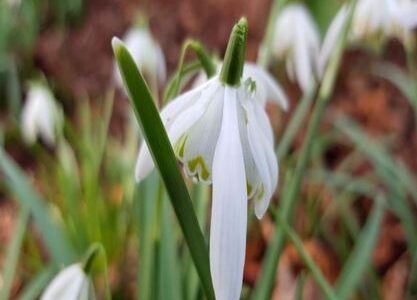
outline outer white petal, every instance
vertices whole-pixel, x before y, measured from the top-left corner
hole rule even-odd
[[[220,83],[218,81],[214,81],[201,93],[201,97],[192,105],[178,114],[177,118],[171,123],[173,124],[167,128],[168,135],[171,143],[174,147],[178,140],[198,121],[206,110],[209,102],[215,97],[216,93],[221,87]]]
[[[221,131],[215,152],[213,164],[213,195],[210,242],[210,265],[215,293],[217,300],[235,300],[239,299],[242,286],[246,241],[247,211],[247,204],[246,181],[242,149],[239,134],[237,115],[237,100],[236,89],[226,87]]]
[[[305,38],[300,31],[294,38],[296,39],[294,53],[294,58],[295,72],[297,80],[304,93],[309,92],[314,83],[314,76],[312,70],[312,63],[309,52],[310,51],[309,46],[305,44]],[[297,31],[305,30],[301,28],[297,28]]]
[[[172,125],[180,114],[185,110],[189,109],[192,105],[198,101],[202,90],[208,87],[207,86],[212,84],[212,81],[208,81],[207,83],[198,88],[188,92],[178,97],[170,102],[161,112],[161,118],[166,130],[169,131]],[[138,156],[135,169],[135,178],[137,182],[142,180],[154,169],[154,164],[150,153],[147,145],[145,141],[143,141]]]
[[[55,145],[55,134],[57,129],[59,129],[62,124],[62,118],[54,101],[54,98],[52,94],[49,90],[42,86],[34,84],[29,90],[25,104],[22,112],[21,121],[22,135],[26,142],[33,143],[38,135],[41,136],[44,142],[51,146]]]
[[[250,77],[256,82],[258,89],[261,84],[265,89],[267,94],[268,100],[272,100],[279,105],[286,111],[288,110],[289,103],[288,99],[286,95],[281,88],[267,71],[256,65],[251,63],[245,63],[244,70],[243,78],[246,79]]]
[[[324,73],[324,71],[331,54],[335,47],[338,39],[342,31],[344,25],[347,20],[348,12],[348,6],[344,5],[339,11],[332,21],[328,29],[321,48],[319,59],[319,70],[321,77]]]
[[[278,180],[278,164],[273,149],[273,144],[270,143],[264,133],[262,128],[259,124],[255,112],[255,106],[258,104],[249,102],[247,107],[248,123],[247,127],[249,144],[258,173],[263,186],[262,188],[255,197],[255,213],[258,218],[262,218],[268,206],[273,193],[275,191]]]
[[[84,295],[83,289],[88,288],[89,282],[90,280],[84,272],[79,264],[73,264],[63,270],[59,273],[57,275],[48,286],[42,295],[40,300],[54,300],[58,299],[73,300],[81,300],[80,296]]]
[[[135,169],[135,178],[137,182],[139,182],[149,175],[150,172],[154,169],[154,165],[153,160],[148,147],[145,141],[143,141],[137,158]]]
[[[219,136],[221,124],[224,98],[224,89],[222,86],[209,102],[206,111],[196,123],[189,131],[183,147],[183,157],[184,165],[188,175],[202,182],[210,183],[212,176],[212,164],[217,141]]]

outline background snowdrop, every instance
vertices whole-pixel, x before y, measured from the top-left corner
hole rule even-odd
[[[143,26],[135,26],[128,31],[123,38],[123,40],[139,68],[150,81],[153,88],[156,89],[158,83],[163,83],[166,78],[166,68],[165,57],[161,47],[153,37],[147,27]],[[119,87],[123,87],[123,82],[116,64],[115,66],[115,81]]]
[[[318,69],[318,61],[320,45],[320,38],[318,30],[306,7],[302,4],[291,4],[286,6],[276,19],[272,44],[272,52],[277,59],[285,61],[287,74],[291,80],[296,80],[302,89],[304,93],[308,92],[315,83]]]
[[[59,272],[47,287],[41,297],[41,300],[55,300],[59,299],[66,300],[88,300],[95,299],[91,280],[88,276],[84,271],[81,264],[77,263],[69,266]]]
[[[51,91],[41,83],[31,83],[27,95],[24,107],[23,108],[21,118],[21,128],[23,137],[26,142],[30,144],[35,142],[37,137],[41,137],[44,142],[50,146],[54,145],[56,141],[56,135],[61,130],[63,123],[62,113],[61,108],[58,107]]]
[[[352,27],[348,37],[350,43],[366,42],[371,44],[374,43],[379,46],[385,42],[390,38],[396,37],[406,45],[412,38],[412,31],[417,24],[417,3],[409,0],[359,0],[353,16]],[[347,19],[349,6],[344,4],[338,12],[329,27],[322,45],[319,63],[322,72],[326,64]]]

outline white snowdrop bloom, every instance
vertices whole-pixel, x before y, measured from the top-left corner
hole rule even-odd
[[[367,41],[380,43],[386,41],[388,38],[395,37],[399,39],[405,44],[411,37],[411,30],[417,26],[417,2],[409,0],[359,0],[354,13],[348,39],[350,43],[354,43]],[[321,50],[319,63],[321,72],[323,71],[327,63],[347,20],[349,8],[349,5],[343,5],[331,23],[325,37]]]
[[[317,28],[313,20],[306,7],[302,4],[288,4],[278,16],[275,24],[274,33],[272,44],[272,53],[280,60],[285,61],[286,69],[288,77],[292,80],[296,80],[302,89],[304,93],[308,92],[314,85],[318,71],[318,61],[320,45],[320,36]]]
[[[30,144],[35,142],[37,137],[40,136],[44,142],[50,146],[54,145],[56,141],[56,133],[62,128],[63,120],[61,108],[57,106],[52,92],[47,88],[41,84],[31,84],[27,94],[26,100],[22,111],[21,120],[21,129],[24,140]]]
[[[133,58],[138,67],[154,84],[158,82],[163,83],[166,78],[166,69],[165,58],[162,49],[155,39],[152,36],[149,30],[145,27],[134,27],[125,34],[123,41]],[[115,79],[118,86],[123,88],[123,81],[117,66],[115,63]]]
[[[59,299],[66,300],[90,300],[95,298],[91,280],[87,275],[82,268],[81,264],[77,263],[67,267],[57,274],[47,287],[40,299],[43,300],[55,300]]]
[[[253,199],[256,217],[260,218],[265,214],[270,200],[278,182],[278,165],[274,150],[273,132],[264,108],[265,94],[272,95],[285,109],[288,105],[285,98],[275,89],[273,80],[263,71],[251,65],[245,66],[247,76],[254,76],[242,83],[245,47],[246,39],[247,22],[243,19],[234,28],[221,72],[208,81],[176,98],[162,110],[161,117],[177,156],[184,166],[186,173],[199,182],[211,183],[213,188],[210,239],[210,268],[217,300],[235,300],[239,299],[242,286],[246,241],[247,211],[248,199]],[[135,177],[139,180],[145,177],[153,167],[148,148],[145,143],[140,150]],[[230,42],[239,38],[245,40],[236,43]],[[259,87],[263,87],[264,91],[260,94]],[[240,52],[236,56],[236,47]],[[256,77],[257,82],[251,81]]]

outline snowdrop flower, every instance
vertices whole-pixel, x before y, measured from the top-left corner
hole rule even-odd
[[[55,102],[53,94],[50,90],[41,84],[37,83],[32,83],[28,91],[25,104],[21,116],[21,128],[23,137],[26,142],[30,144],[34,143],[39,135],[47,145],[52,146],[56,143],[56,133],[61,129],[63,122],[62,112]]]
[[[165,58],[162,50],[160,46],[152,36],[148,28],[144,27],[134,27],[127,32],[123,39],[123,41],[131,54],[138,67],[150,80],[154,87],[158,82],[160,83],[164,82],[166,78],[166,73]],[[115,65],[115,77],[116,83],[119,87],[123,87],[123,82],[120,73],[116,64]]]
[[[278,164],[274,153],[272,129],[264,108],[264,96],[258,94],[258,87],[264,86],[264,93],[276,93],[273,88],[274,84],[267,75],[251,65],[244,66],[248,75],[254,75],[259,81],[247,80],[243,83],[241,79],[243,74],[247,27],[246,19],[242,19],[233,29],[220,74],[216,75],[208,81],[175,99],[162,110],[161,116],[171,142],[178,157],[183,163],[187,174],[197,181],[213,185],[213,191],[210,242],[210,266],[216,298],[218,300],[239,300],[242,285],[246,240],[247,212],[247,199],[254,199],[256,217],[260,218],[265,214],[271,197],[278,183]],[[141,180],[153,167],[148,148],[145,144],[139,153],[136,176]],[[286,108],[287,104],[281,94],[277,93],[280,103]]]
[[[94,299],[94,294],[91,281],[87,274],[84,271],[81,264],[77,263],[69,266],[58,273],[48,286],[42,295],[40,299],[43,300],[54,300],[58,299],[67,300],[87,300]]]
[[[379,44],[385,42],[388,38],[395,37],[399,38],[405,45],[411,37],[411,30],[417,26],[417,3],[409,0],[359,0],[354,13],[352,21],[352,27],[348,37],[350,43],[354,43],[367,41]],[[349,5],[343,5],[330,25],[325,37],[321,50],[319,63],[321,72],[323,71],[342,31],[348,17]]]
[[[320,46],[320,38],[318,30],[306,7],[302,4],[291,4],[286,6],[278,17],[275,24],[274,35],[272,43],[272,53],[280,60],[285,61],[287,74],[291,80],[296,80],[302,89],[304,93],[309,92],[315,82],[315,78],[318,72],[317,66]]]

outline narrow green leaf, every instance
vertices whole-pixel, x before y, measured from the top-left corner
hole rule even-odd
[[[200,277],[205,292],[208,299],[214,299],[214,293],[211,280],[208,251],[204,238],[197,221],[187,188],[179,170],[174,152],[155,105],[150,92],[142,76],[128,51],[119,40],[113,39],[113,47],[116,59],[138,120],[154,161],[158,169],[163,180],[186,241]]]
[[[160,183],[156,173],[154,171],[150,176],[140,183],[136,190],[138,196],[135,200],[138,207],[138,216],[139,252],[138,281],[138,299],[149,299],[156,298],[152,294],[154,290],[153,280],[155,271],[153,267],[153,264],[155,260],[155,237],[153,234],[153,229],[155,221]]]
[[[169,206],[168,197],[165,192],[164,194],[162,204],[162,209],[160,221],[161,221],[161,229],[159,255],[159,278],[158,282],[159,286],[158,291],[158,300],[181,300],[185,298],[182,296],[181,281],[179,274],[181,274],[181,269],[178,262],[178,250],[174,224]]]
[[[0,146],[0,168],[4,174],[6,183],[10,190],[14,193],[22,208],[27,209],[34,219],[36,225],[41,234],[44,241],[53,259],[56,264],[67,264],[75,260],[75,255],[62,229],[52,218],[48,212],[45,202],[42,200],[29,184],[24,174],[20,169],[8,156]]]
[[[379,195],[375,204],[375,206],[356,242],[355,247],[344,266],[336,283],[335,291],[339,299],[349,299],[353,293],[358,284],[362,281],[364,273],[369,266],[369,262],[379,236],[380,229],[384,210],[384,200],[381,195]]]
[[[400,90],[400,91],[407,99],[410,103],[416,113],[417,113],[417,84],[415,79],[414,79],[408,74],[399,67],[390,63],[382,63],[377,65],[372,68],[372,72],[376,75],[381,77],[388,81]]]
[[[277,155],[280,160],[284,158],[288,153],[291,145],[298,131],[302,125],[306,115],[314,99],[314,93],[311,92],[304,95],[300,103],[297,107],[280,141],[278,146]]]
[[[6,255],[5,265],[2,273],[3,275],[3,283],[2,287],[0,291],[0,300],[8,300],[10,296],[10,292],[12,285],[14,276],[18,265],[18,261],[24,236],[25,234],[29,216],[28,212],[26,208],[22,208],[19,213],[16,229],[14,233]]]

